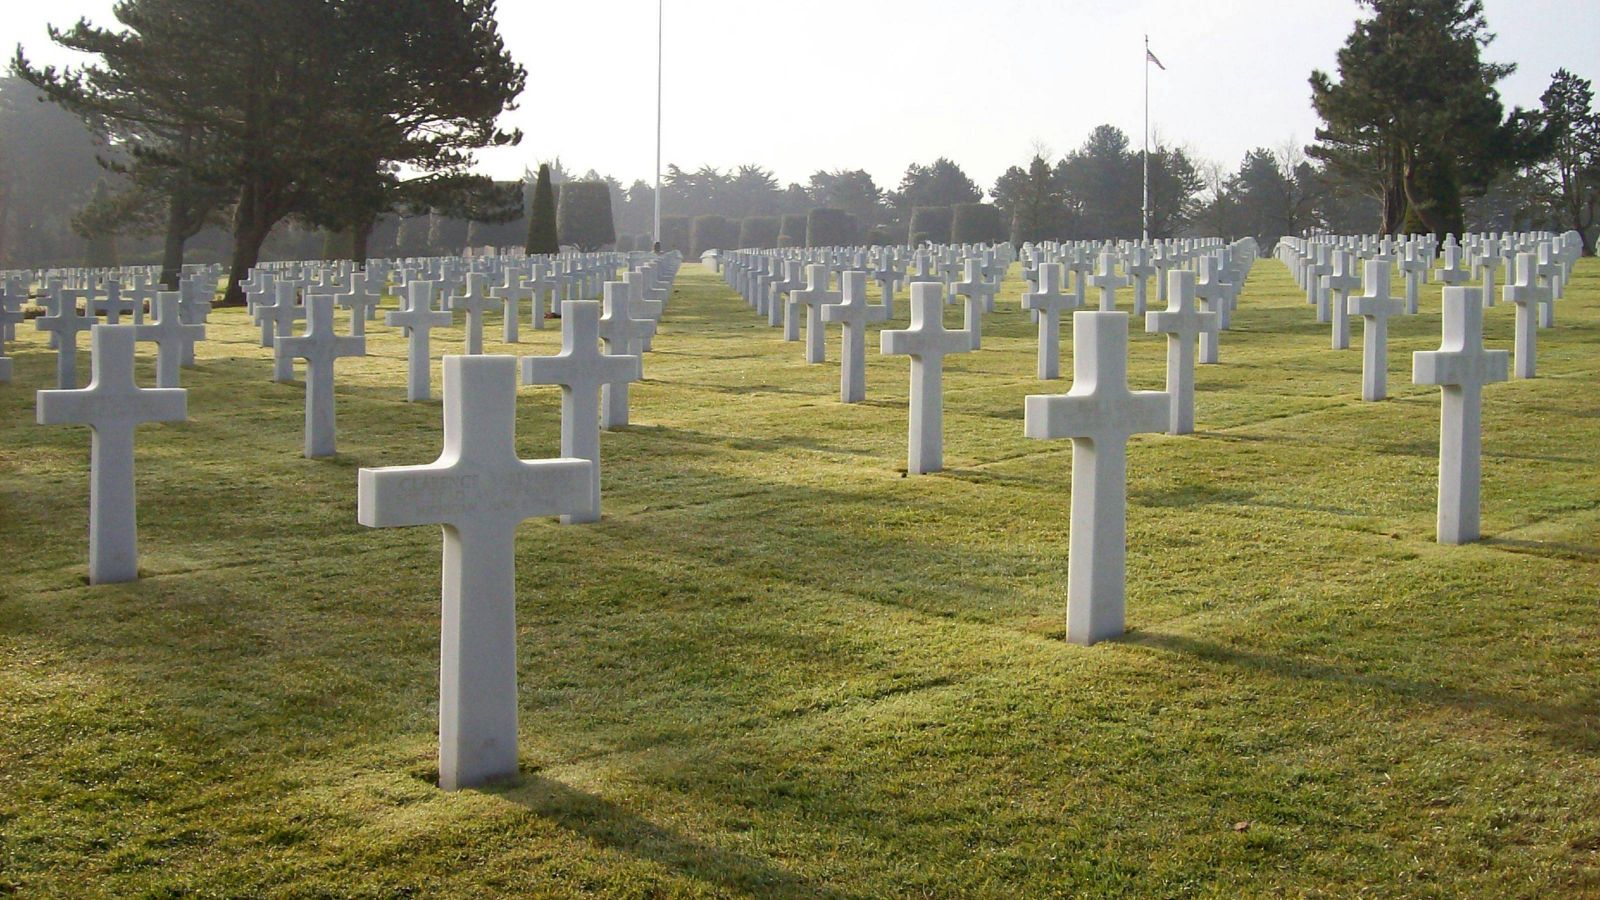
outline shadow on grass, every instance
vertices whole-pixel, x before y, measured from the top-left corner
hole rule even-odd
[[[796,450],[837,455],[872,457],[879,455],[876,451],[843,447],[838,442],[793,435],[765,437],[754,437],[738,435],[719,435],[667,425],[651,426],[650,434],[678,440],[684,443],[737,450],[773,451]]]
[[[1184,508],[1202,505],[1248,505],[1257,495],[1256,491],[1222,487],[1203,483],[1182,485],[1170,489],[1156,490],[1130,490],[1127,498],[1141,506],[1171,508]]]
[[[1129,632],[1120,642],[1193,657],[1203,661],[1261,672],[1275,677],[1317,681],[1362,689],[1378,689],[1401,699],[1470,712],[1486,712],[1509,719],[1532,720],[1542,736],[1565,749],[1588,754],[1600,753],[1600,691],[1592,690],[1573,702],[1558,705],[1445,686],[1440,684],[1350,670],[1333,665],[1256,652],[1176,634],[1148,631]]]
[[[649,821],[601,797],[540,776],[526,774],[512,782],[486,791],[599,845],[658,864],[682,876],[702,881],[726,890],[766,897],[845,897],[850,895],[819,885],[759,859],[700,843]]]
[[[772,384],[717,384],[674,379],[668,384],[675,388],[691,388],[732,395],[745,395],[776,394],[815,397],[815,392],[794,389]]]
[[[1588,562],[1600,563],[1600,547],[1552,541],[1526,540],[1491,537],[1480,541],[1484,545],[1512,552],[1544,557],[1553,557]]]

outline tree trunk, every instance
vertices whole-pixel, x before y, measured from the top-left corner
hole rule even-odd
[[[376,225],[376,217],[366,217],[352,226],[352,244],[351,259],[359,267],[364,268],[368,253],[371,235]]]
[[[1398,234],[1402,232],[1406,215],[1407,205],[1404,188],[1403,164],[1398,151],[1394,151],[1390,161],[1385,184],[1380,197],[1383,221],[1382,234]]]
[[[188,221],[182,200],[175,191],[168,201],[168,218],[164,244],[162,268],[160,279],[161,286],[164,290],[173,291],[178,290],[186,243],[190,230]]]
[[[255,184],[248,184],[242,191],[234,222],[234,244],[229,279],[222,305],[244,305],[245,299],[241,285],[258,261],[261,247],[270,232],[274,222],[268,214],[260,195],[260,187]]]

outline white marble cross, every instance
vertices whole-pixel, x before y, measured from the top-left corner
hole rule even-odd
[[[135,315],[135,324],[142,324],[142,308],[136,312],[133,302],[123,296],[120,281],[114,279],[106,281],[103,286],[106,295],[93,303],[106,314],[106,324],[119,324],[123,314]]]
[[[592,461],[590,502],[569,511],[561,520],[564,524],[595,522],[601,518],[601,494],[599,405],[602,385],[642,379],[642,361],[638,355],[608,355],[600,350],[599,326],[602,303],[591,301],[564,301],[562,305],[562,351],[552,357],[521,357],[522,383],[526,385],[560,385],[562,389],[561,453],[563,457],[583,459]]]
[[[156,293],[153,310],[153,324],[135,325],[135,341],[148,341],[157,344],[157,388],[180,388],[180,366],[190,355],[190,350],[195,342],[206,339],[205,325],[190,325],[183,322],[181,312],[181,297],[179,292],[163,292]]]
[[[1331,248],[1324,244],[1318,244],[1315,249],[1314,261],[1305,268],[1307,276],[1308,301],[1316,306],[1316,322],[1320,324],[1329,322],[1330,305],[1328,291],[1325,284],[1326,277],[1332,274],[1333,268],[1330,258]]]
[[[274,352],[281,359],[305,359],[307,368],[305,406],[304,455],[308,458],[332,457],[336,452],[336,435],[334,393],[334,366],[338,358],[366,355],[365,337],[339,336],[334,327],[334,297],[330,295],[311,295],[306,298],[308,327],[305,335],[276,338]]]
[[[1538,327],[1543,328],[1555,327],[1554,310],[1555,300],[1560,297],[1562,292],[1561,281],[1565,268],[1559,259],[1553,258],[1551,241],[1541,241],[1538,246],[1538,256],[1537,273],[1550,295],[1539,303],[1539,314]]]
[[[1181,262],[1165,243],[1157,242],[1151,261],[1156,269],[1156,282],[1158,286],[1158,302],[1168,302],[1169,281],[1168,274],[1170,270],[1179,266]]]
[[[1146,332],[1167,334],[1166,392],[1169,398],[1168,434],[1179,435],[1193,433],[1195,425],[1195,375],[1196,341],[1203,333],[1216,331],[1220,326],[1218,312],[1201,312],[1195,306],[1196,288],[1195,272],[1183,270],[1168,272],[1168,307],[1162,311],[1152,311],[1146,315]]]
[[[1036,439],[1071,438],[1073,447],[1068,572],[1067,640],[1085,646],[1125,633],[1126,481],[1127,442],[1132,434],[1164,431],[1170,422],[1170,398],[1166,392],[1130,391],[1127,383],[1128,313],[1079,311],[1074,314],[1074,384],[1066,395],[1028,395],[1025,407],[1025,436]]]
[[[348,291],[338,295],[338,303],[343,308],[350,309],[352,313],[351,335],[355,337],[364,337],[366,321],[374,317],[376,309],[381,299],[380,295],[381,291],[373,291],[369,289],[370,276],[368,272],[358,271],[352,273],[349,278],[350,284]]]
[[[893,318],[894,301],[899,286],[905,282],[907,277],[904,271],[896,267],[896,262],[890,252],[885,248],[884,254],[879,261],[879,267],[873,272],[873,280],[879,284],[882,297],[882,304],[889,312],[889,318]]]
[[[14,327],[24,321],[25,317],[20,308],[20,303],[14,300],[7,293],[0,293],[0,383],[9,383],[12,379],[12,360],[6,355],[5,344],[7,340],[14,340]]]
[[[179,283],[180,309],[181,320],[188,325],[206,325],[212,309],[215,290],[214,277],[208,282],[206,276],[197,274],[185,279],[181,277]],[[191,367],[196,366],[196,358],[195,354],[196,342],[190,341],[184,343],[182,366]]]
[[[296,302],[298,289],[296,283],[279,280],[274,286],[276,302],[269,304],[258,303],[256,314],[263,325],[263,347],[272,347],[277,339],[293,335],[293,321],[305,318],[305,308]],[[293,362],[291,358],[275,356],[274,370],[272,380],[278,383],[287,383],[293,381]]]
[[[146,303],[154,301],[157,289],[151,286],[144,275],[136,273],[132,275],[127,286],[122,287],[121,293],[124,298],[133,304],[133,313],[136,324],[143,324],[143,314]]]
[[[1092,265],[1087,255],[1087,251],[1079,246],[1073,246],[1066,251],[1062,258],[1062,262],[1073,275],[1075,307],[1082,307],[1086,305],[1086,293],[1087,281]]]
[[[1134,316],[1146,316],[1147,298],[1147,279],[1157,274],[1157,269],[1149,260],[1147,250],[1142,246],[1134,246],[1124,266],[1127,276],[1131,280],[1134,290]]]
[[[38,317],[34,320],[36,329],[49,332],[54,340],[57,353],[57,388],[62,391],[76,388],[77,337],[79,333],[90,330],[96,323],[93,316],[78,314],[76,301],[63,290],[62,295],[53,314]]]
[[[1490,245],[1477,260],[1477,265],[1481,273],[1482,279],[1481,290],[1483,294],[1483,301],[1486,308],[1493,308],[1497,302],[1496,279],[1498,271],[1502,264],[1502,258],[1494,248],[1495,241],[1490,241]]]
[[[1442,254],[1442,261],[1436,275],[1436,280],[1440,283],[1447,286],[1457,286],[1465,284],[1471,277],[1470,270],[1465,267],[1459,247],[1453,243],[1447,243]]]
[[[546,316],[546,296],[553,297],[559,283],[550,276],[548,268],[545,263],[535,261],[532,265],[530,274],[524,282],[525,287],[530,291],[530,321],[535,329],[544,329]],[[553,302],[550,311],[554,310]]]
[[[443,531],[439,729],[439,785],[452,791],[517,774],[517,705],[515,590],[516,529],[523,520],[587,509],[592,463],[581,459],[521,460],[515,446],[517,364],[511,356],[447,356],[444,360],[444,449],[436,462],[428,465],[360,469],[358,479],[358,521],[368,527],[400,527],[439,524]]]
[[[1390,297],[1391,279],[1389,262],[1369,259],[1365,264],[1365,292],[1363,296],[1347,298],[1345,309],[1349,316],[1360,316],[1364,321],[1362,395],[1363,401],[1379,401],[1387,398],[1387,321],[1392,316],[1401,314],[1403,307],[1401,301]]]
[[[1350,318],[1348,312],[1350,295],[1357,289],[1362,287],[1362,276],[1355,271],[1355,255],[1347,251],[1335,251],[1333,271],[1325,277],[1325,289],[1330,297],[1331,335],[1331,348],[1337,350],[1350,349]]]
[[[629,272],[622,275],[623,283],[627,285],[628,293],[628,307],[630,314],[650,320],[653,326],[643,336],[642,348],[646,353],[652,349],[653,338],[659,327],[660,320],[664,314],[664,308],[659,301],[645,298],[645,280],[642,273]]]
[[[1100,308],[1102,312],[1115,310],[1115,296],[1118,289],[1128,286],[1131,282],[1129,278],[1116,272],[1116,256],[1110,251],[1105,251],[1100,254],[1097,271],[1088,279],[1091,286],[1101,291]]]
[[[261,320],[261,345],[268,349],[279,336],[291,335],[294,330],[294,320],[306,318],[306,308],[297,302],[300,288],[292,282],[277,281],[274,285],[275,303],[256,303],[256,319]],[[286,366],[281,362],[271,375],[273,381],[294,381],[294,364]]]
[[[1076,298],[1065,293],[1065,270],[1061,264],[1043,263],[1038,268],[1038,291],[1022,295],[1021,307],[1037,314],[1038,338],[1037,377],[1045,381],[1060,377],[1059,354],[1059,333],[1061,312],[1074,309],[1076,305]]]
[[[1480,511],[1482,386],[1507,379],[1508,353],[1498,350],[1485,350],[1482,343],[1483,300],[1476,290],[1462,287],[1446,287],[1443,292],[1443,340],[1440,350],[1416,352],[1413,357],[1413,382],[1420,385],[1439,385],[1442,392],[1437,538],[1443,544],[1460,544],[1478,541]]]
[[[1254,261],[1248,262],[1241,259],[1242,254],[1236,255],[1225,250],[1220,256],[1218,265],[1219,279],[1227,286],[1227,297],[1218,310],[1220,331],[1231,330],[1231,315],[1239,306],[1239,300],[1245,288],[1249,272],[1249,267]]]
[[[258,307],[275,297],[275,288],[276,274],[258,269],[252,269],[248,279],[240,284],[246,299],[247,312],[254,320],[258,320]],[[261,347],[271,347],[271,329],[263,326]]]
[[[1405,312],[1409,315],[1417,314],[1420,307],[1420,285],[1426,282],[1429,269],[1429,263],[1426,257],[1421,254],[1416,243],[1408,243],[1399,262],[1399,267],[1405,278]]]
[[[137,527],[134,472],[134,430],[141,423],[186,420],[186,390],[138,387],[134,381],[134,326],[96,325],[91,334],[92,379],[83,390],[38,390],[36,416],[40,425],[84,424],[92,428],[89,506],[89,575],[91,584],[127,582],[138,578]]]
[[[492,299],[487,292],[487,275],[472,273],[467,276],[465,294],[451,298],[450,308],[465,310],[466,355],[479,355],[483,353],[483,316],[490,307]]]
[[[865,399],[865,337],[868,323],[887,321],[890,317],[887,306],[868,304],[867,299],[867,276],[865,271],[850,270],[841,273],[841,302],[821,307],[821,318],[824,323],[840,324],[842,328],[840,398],[843,403],[856,403]]]
[[[800,337],[798,317],[791,312],[790,303],[782,299],[787,297],[792,299],[793,293],[807,289],[802,263],[796,260],[773,261],[773,266],[781,263],[782,275],[772,274],[765,278],[766,289],[759,303],[758,314],[764,311],[767,316],[769,326],[784,326],[784,341],[799,341]]]
[[[907,355],[911,357],[908,446],[908,474],[915,475],[936,472],[942,470],[943,404],[942,375],[945,355],[971,351],[971,343],[965,331],[948,331],[943,324],[944,297],[942,284],[935,282],[914,282],[911,286],[911,319],[908,329],[880,331],[880,351],[886,355]]]
[[[391,327],[403,327],[408,337],[408,378],[407,399],[411,402],[425,401],[431,397],[431,333],[432,328],[449,327],[453,322],[453,316],[450,312],[435,311],[432,307],[432,292],[435,282],[414,279],[407,286],[408,301],[405,309],[386,314],[386,323]]]
[[[1536,376],[1537,315],[1541,305],[1550,302],[1552,291],[1548,286],[1539,284],[1537,275],[1538,263],[1533,253],[1521,253],[1517,256],[1515,281],[1509,281],[1504,288],[1504,300],[1515,304],[1514,375],[1520,379],[1532,379]]]
[[[14,286],[8,287],[0,280],[0,343],[16,340],[16,326],[24,320],[24,315],[21,311],[22,304],[26,299],[26,291]]]
[[[501,284],[491,287],[489,291],[490,296],[502,302],[502,342],[507,343],[520,343],[519,327],[521,298],[529,292],[524,280],[526,276],[519,269],[508,266],[504,271]]]
[[[1202,311],[1216,315],[1216,327],[1206,328],[1199,333],[1198,360],[1200,364],[1213,365],[1219,363],[1221,309],[1226,308],[1231,292],[1229,286],[1220,279],[1218,271],[1219,262],[1215,257],[1207,255],[1198,259],[1198,277],[1195,282],[1194,293]],[[1169,272],[1168,294],[1170,303],[1170,290],[1172,285]]]
[[[952,293],[963,298],[964,313],[963,328],[969,335],[973,351],[981,348],[981,326],[982,314],[987,310],[992,309],[994,297],[998,290],[998,282],[986,279],[983,274],[983,263],[981,259],[969,258],[964,263],[964,278],[952,285]]]
[[[644,341],[657,330],[653,319],[632,317],[630,310],[630,293],[628,283],[609,281],[603,284],[603,314],[599,321],[598,332],[606,353],[615,356],[637,356],[642,361]],[[629,422],[629,383],[625,381],[605,382],[601,388],[600,426],[607,430],[626,426]]]
[[[806,362],[812,364],[819,364],[826,361],[826,351],[825,332],[822,324],[821,309],[827,305],[838,303],[842,298],[841,293],[829,291],[830,270],[827,265],[812,264],[806,266],[807,286],[805,290],[794,291],[790,293],[788,302],[785,306],[786,334],[798,306],[806,307]]]

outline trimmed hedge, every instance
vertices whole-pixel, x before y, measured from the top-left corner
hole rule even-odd
[[[801,214],[786,214],[782,216],[777,244],[779,248],[805,247],[808,216]]]
[[[856,219],[844,210],[830,208],[819,208],[811,211],[807,216],[806,247],[828,247],[847,246],[855,243],[856,235]]]
[[[616,239],[609,186],[603,181],[564,182],[557,204],[557,229],[563,241],[585,252],[592,252],[614,243]]]
[[[740,224],[737,244],[740,249],[772,249],[778,246],[780,227],[780,221],[777,217],[767,216],[750,216],[743,219]]]
[[[992,205],[980,203],[970,203],[956,206],[953,211],[950,242],[958,244],[969,244],[998,242],[1005,238],[999,209]]]
[[[871,229],[866,238],[866,244],[873,246],[898,246],[905,243],[906,232],[902,228],[895,226],[879,225]]]
[[[661,223],[662,252],[667,253],[675,250],[687,255],[690,248],[691,228],[691,222],[689,218],[684,216],[663,216]]]
[[[953,210],[949,207],[915,207],[912,214],[909,227],[910,242],[914,247],[926,242],[939,243],[948,243],[952,232]]]
[[[737,242],[738,229],[729,219],[719,215],[701,215],[692,220],[691,239],[692,258],[697,258],[706,251],[714,249],[734,249],[733,245]]]

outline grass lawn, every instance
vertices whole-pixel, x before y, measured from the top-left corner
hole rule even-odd
[[[1128,636],[1086,649],[1063,641],[1071,443],[1023,439],[1023,396],[1068,389],[1034,379],[1034,338],[1014,267],[978,352],[947,360],[945,473],[905,479],[908,360],[870,352],[866,403],[839,404],[836,330],[826,365],[810,366],[711,272],[686,264],[632,404],[633,428],[604,435],[605,521],[592,527],[527,522],[518,542],[522,777],[493,789],[444,794],[435,788],[440,537],[437,528],[367,530],[355,522],[357,467],[431,462],[440,449],[440,405],[404,403],[405,349],[397,330],[374,327],[367,359],[339,362],[339,458],[302,459],[303,387],[270,383],[270,361],[240,309],[217,310],[188,386],[190,422],[141,428],[137,446],[143,580],[134,585],[86,586],[87,429],[33,425],[33,390],[54,383],[43,333],[20,329],[13,383],[0,388],[0,893],[59,895],[1045,896],[1050,895],[1600,895],[1600,262],[1583,260],[1553,329],[1539,332],[1539,379],[1489,386],[1484,405],[1483,544],[1449,548],[1433,543],[1439,390],[1410,386],[1410,352],[1439,346],[1439,286],[1427,286],[1421,315],[1391,321],[1391,401],[1360,403],[1360,322],[1350,351],[1335,351],[1281,262],[1259,261],[1216,365],[1198,370],[1198,434],[1136,436],[1129,451]],[[524,387],[517,436],[524,457],[557,455],[559,393]],[[1135,388],[1161,387],[1165,342],[1135,324],[1130,369]],[[500,344],[497,318],[485,329],[489,352],[555,353],[560,335],[523,326],[520,348]],[[1511,347],[1512,307],[1487,311],[1490,344]],[[435,331],[435,353],[463,347],[460,328]],[[153,384],[154,348],[141,345],[140,383]]]

